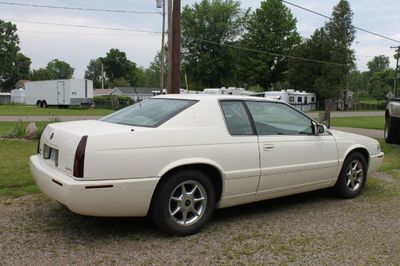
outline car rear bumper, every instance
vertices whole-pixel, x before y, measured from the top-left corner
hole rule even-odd
[[[55,168],[47,165],[39,155],[30,156],[30,166],[32,174],[41,191],[52,199],[57,201],[66,206],[72,211],[79,214],[94,216],[146,216],[150,205],[151,199],[159,178],[122,179],[114,180],[84,181],[77,180]]]
[[[384,157],[384,153],[382,152],[375,155],[370,156],[369,168],[368,169],[368,174],[371,174],[379,170],[379,169],[382,164]]]

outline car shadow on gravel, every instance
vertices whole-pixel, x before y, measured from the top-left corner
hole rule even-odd
[[[124,218],[118,217],[114,218],[85,216],[73,213],[66,208],[60,206],[53,202],[49,204],[53,205],[48,207],[49,201],[37,211],[36,209],[35,219],[38,223],[43,224],[52,231],[56,230],[65,237],[80,239],[115,238],[139,239],[143,238],[147,239],[168,237],[160,232],[152,223],[150,219],[145,217],[141,218]],[[324,202],[331,202],[337,199],[331,195],[329,190],[320,190],[311,192],[253,203],[216,210],[209,226],[218,225],[237,220],[254,218],[260,215],[268,215],[272,213],[293,209],[312,207],[313,204],[324,204]]]
[[[336,201],[343,201],[333,196],[330,189],[323,189],[321,190],[313,191],[289,196],[266,200],[261,201],[217,210],[214,214],[212,222],[215,223],[223,223],[232,219],[239,219],[245,217],[250,220],[252,216],[258,216],[263,214],[267,215],[271,213],[279,212],[291,209],[295,209],[311,207],[315,204],[332,203]]]

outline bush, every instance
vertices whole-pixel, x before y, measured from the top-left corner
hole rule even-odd
[[[9,137],[14,138],[25,138],[26,132],[25,125],[20,119],[14,128],[12,128],[12,129],[10,133],[9,132]]]

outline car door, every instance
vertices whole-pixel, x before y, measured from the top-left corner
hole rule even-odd
[[[251,115],[259,138],[260,160],[261,175],[257,193],[270,193],[310,186],[331,182],[332,178],[338,167],[338,159],[336,143],[332,135],[328,132],[321,134],[314,134],[312,120],[300,112],[284,103],[278,102],[256,101],[247,101],[246,104]]]
[[[258,137],[257,137],[244,101],[232,100],[221,100],[220,104],[225,121],[228,135],[227,136],[229,144],[224,151],[223,150],[225,158],[228,162],[229,170],[225,172],[224,197],[229,198],[248,196],[253,196],[256,194],[260,176],[259,159],[259,150]]]

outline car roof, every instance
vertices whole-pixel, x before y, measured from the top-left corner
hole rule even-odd
[[[205,94],[167,94],[165,95],[160,95],[152,97],[150,98],[157,99],[182,99],[193,100],[206,101],[227,100],[250,100],[274,102],[282,102],[284,101],[269,98],[259,97],[254,96],[236,95],[227,95]]]

